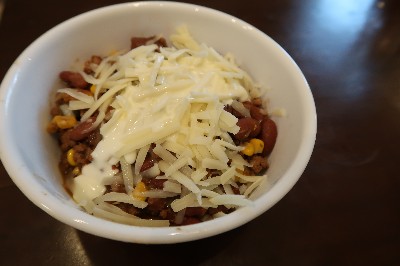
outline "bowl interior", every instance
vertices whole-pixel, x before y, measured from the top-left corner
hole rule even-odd
[[[163,2],[139,2],[117,5],[89,12],[62,23],[43,35],[24,51],[11,67],[2,84],[0,102],[1,135],[0,156],[7,170],[14,181],[31,201],[56,218],[81,230],[105,237],[126,241],[144,243],[166,243],[187,241],[221,233],[245,223],[268,209],[286,194],[299,178],[306,165],[311,154],[315,138],[316,122],[314,102],[306,81],[298,67],[282,48],[271,39],[250,25],[238,19],[220,12],[193,5]],[[120,225],[98,219],[80,211],[62,186],[61,179],[57,166],[59,158],[58,148],[55,140],[44,131],[49,118],[50,96],[57,83],[58,73],[77,65],[94,54],[104,55],[113,50],[129,48],[131,37],[162,34],[167,38],[180,24],[186,24],[192,34],[198,41],[206,43],[222,53],[230,52],[235,55],[241,67],[250,73],[254,80],[262,85],[264,96],[269,101],[268,109],[282,108],[286,110],[287,116],[275,119],[278,126],[278,140],[269,161],[271,166],[268,172],[268,182],[263,184],[253,196],[255,203],[253,207],[243,208],[225,217],[201,224],[178,228],[169,228],[151,229]]]

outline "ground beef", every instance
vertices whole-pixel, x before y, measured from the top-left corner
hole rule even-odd
[[[73,178],[72,172],[72,168],[70,164],[68,163],[66,153],[62,153],[59,163],[59,167],[60,171],[66,180],[68,178]]]
[[[267,169],[269,165],[268,162],[268,161],[265,157],[257,155],[251,157],[250,162],[252,165],[252,169],[256,175],[257,174],[258,174],[262,172],[262,171]]]
[[[87,145],[83,143],[79,143],[73,147],[74,153],[74,154],[73,158],[77,165],[82,166],[90,163],[91,161],[91,154],[93,150]]]
[[[62,130],[59,134],[60,147],[63,152],[65,152],[69,150],[71,148],[76,145],[76,141],[72,140],[70,137],[70,130]]]
[[[50,111],[51,116],[53,117],[58,115],[62,115],[62,112],[59,106],[60,105],[55,105],[57,106],[52,107]]]

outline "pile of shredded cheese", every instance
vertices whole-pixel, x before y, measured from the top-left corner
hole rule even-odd
[[[143,178],[156,176],[157,179],[167,179],[162,190],[150,190],[141,193],[145,197],[180,197],[172,202],[171,207],[176,213],[187,207],[201,206],[207,208],[222,205],[229,207],[245,206],[252,203],[246,198],[263,180],[266,176],[246,176],[241,174],[245,166],[252,166],[240,156],[241,147],[235,145],[229,134],[238,133],[237,118],[230,113],[224,110],[224,106],[237,101],[242,102],[258,96],[258,90],[248,75],[236,65],[232,55],[223,56],[207,45],[197,43],[189,33],[186,27],[182,26],[170,37],[171,47],[161,48],[154,44],[144,45],[125,52],[116,53],[103,59],[101,63],[93,66],[94,74],[90,75],[80,72],[86,81],[96,86],[94,96],[89,96],[70,88],[58,90],[72,96],[76,99],[69,102],[69,110],[86,110],[80,121],[85,121],[96,112],[98,113],[94,126],[100,126],[100,132],[103,138],[92,153],[93,162],[83,167],[81,174],[73,180],[70,188],[74,199],[90,213],[122,223],[152,226],[167,226],[169,221],[147,221],[126,213],[108,202],[115,201],[128,203],[138,208],[145,208],[148,203],[132,196],[136,185]],[[150,169],[139,173],[152,142],[156,145],[152,151],[162,159]],[[118,178],[125,184],[126,194],[113,192],[105,194],[106,186]],[[221,175],[208,177],[207,169],[219,170]],[[234,195],[231,185],[237,187],[242,195]],[[118,163],[121,165],[122,174],[112,166]],[[106,119],[108,107],[112,107],[111,116]]]

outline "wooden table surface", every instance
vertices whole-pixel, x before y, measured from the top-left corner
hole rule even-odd
[[[173,245],[137,245],[108,240],[78,231],[54,219],[33,204],[18,190],[0,163],[0,265],[118,265],[209,265],[400,265],[400,1],[352,0],[312,0],[226,1],[198,0],[189,2],[215,8],[247,21],[276,40],[297,62],[309,82],[316,104],[318,116],[318,133],[313,155],[304,173],[297,184],[278,204],[250,223],[221,235],[197,241]],[[47,30],[65,20],[83,12],[122,1],[102,0],[34,0],[7,0],[4,5],[0,28],[0,78],[3,78],[8,68],[23,49]]]

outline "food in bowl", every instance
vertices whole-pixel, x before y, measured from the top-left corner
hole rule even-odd
[[[186,242],[217,235],[241,226],[261,215],[277,203],[293,188],[307,165],[314,146],[316,133],[316,111],[311,91],[303,74],[293,59],[273,40],[255,27],[237,18],[209,8],[184,3],[147,1],[125,3],[94,10],[70,19],[53,28],[36,40],[21,54],[10,68],[2,82],[0,92],[0,157],[8,173],[23,194],[37,206],[56,219],[79,230],[98,236],[121,241],[138,243],[157,244]],[[279,133],[273,152],[268,156],[269,166],[266,179],[250,196],[251,206],[240,207],[228,215],[204,222],[186,226],[154,227],[131,226],[102,219],[89,214],[77,205],[62,185],[60,172],[57,166],[59,159],[59,147],[51,134],[44,134],[44,128],[49,120],[49,95],[54,87],[58,74],[65,69],[77,70],[71,62],[78,58],[85,60],[94,54],[107,55],[110,51],[124,49],[132,35],[149,36],[163,32],[167,37],[180,23],[186,23],[195,38],[205,42],[219,51],[228,51],[234,54],[241,67],[250,73],[260,86],[261,98],[266,101],[269,112],[273,113],[276,108],[284,107],[287,114],[283,119],[276,119]]]
[[[260,97],[260,92],[248,74],[239,68],[231,54],[223,56],[210,47],[194,40],[185,26],[181,26],[170,37],[170,47],[164,38],[159,36],[145,37],[132,37],[130,51],[117,51],[108,56],[93,55],[82,67],[81,71],[62,71],[59,76],[67,88],[58,89],[51,113],[52,119],[46,129],[57,137],[62,152],[59,167],[64,178],[64,185],[76,202],[90,214],[120,223],[143,226],[187,225],[212,219],[234,211],[236,207],[252,205],[248,197],[266,178],[264,174],[269,166],[267,158],[275,144],[277,133],[275,122],[270,118]]]

